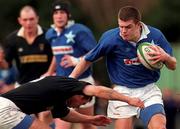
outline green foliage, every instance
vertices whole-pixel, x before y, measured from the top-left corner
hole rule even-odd
[[[143,21],[162,30],[162,31],[171,43],[172,42],[176,42],[180,40],[180,24],[179,26],[180,20],[180,1],[178,0],[157,0],[155,5],[155,6],[147,9],[145,14],[143,14]],[[29,4],[35,7],[39,13],[40,19],[40,24],[43,26],[48,28],[51,23],[52,23],[51,12],[50,7],[53,0],[4,0],[6,1],[1,0],[0,3],[1,7],[0,18],[0,26],[3,31],[0,32],[0,40],[1,40],[9,33],[15,29],[19,28],[17,21],[19,10],[23,5]],[[112,18],[111,24],[103,24],[107,26],[104,26],[101,30],[97,27],[102,24],[92,22],[95,21],[90,16],[85,14],[80,8],[80,4],[85,3],[83,1],[73,0],[69,0],[73,6],[72,7],[72,14],[76,21],[84,24],[90,27],[94,33],[97,39],[98,39],[102,32],[102,30],[106,30],[112,27],[116,26],[116,21]],[[140,5],[144,8],[143,5],[139,4]],[[115,16],[111,16],[109,17],[113,17]],[[98,8],[101,9],[101,7]],[[106,2],[108,1],[103,1]],[[108,14],[108,9],[107,12]]]
[[[159,1],[158,5],[155,6],[148,10],[148,12],[143,20],[147,23],[160,29],[165,35],[170,42],[175,42],[180,41],[180,25],[179,27],[180,19],[180,1],[178,0],[170,0],[172,1],[166,0],[159,0]]]
[[[180,74],[180,66],[179,68],[177,64],[177,67],[175,71],[169,70],[165,67],[161,70],[161,76],[159,82],[158,80],[158,85],[161,89],[166,88],[168,88],[178,92],[180,92],[180,88],[179,83],[180,85],[180,78],[179,80]],[[180,60],[180,45],[177,45],[180,43],[176,43],[178,44],[173,45],[173,54],[174,56],[177,60],[178,63]]]

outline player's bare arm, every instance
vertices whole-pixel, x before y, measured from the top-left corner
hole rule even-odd
[[[154,64],[160,61],[164,62],[167,68],[173,70],[177,69],[176,68],[176,58],[175,58],[171,56],[167,53],[160,47],[156,45],[156,47],[151,46],[151,48],[155,50],[154,52],[150,52],[149,55],[153,55],[151,58],[151,60],[155,61],[153,62]]]
[[[175,70],[176,68],[176,58],[171,56],[164,51],[161,47],[157,46],[157,47],[159,51],[161,60],[164,61],[165,64],[168,69]]]
[[[92,63],[93,62],[86,61],[83,57],[78,64],[76,66],[72,72],[69,76],[69,77],[76,78],[80,76],[85,70],[87,70]]]
[[[105,116],[103,115],[89,116],[81,114],[72,109],[70,109],[70,111],[68,115],[63,118],[60,119],[62,119],[69,122],[80,123],[78,122],[83,123],[89,123],[99,126],[106,126],[106,125],[111,123],[111,120]]]
[[[51,62],[51,63],[46,73],[45,73],[41,76],[50,76],[54,74],[56,66],[56,60],[54,55]]]
[[[133,106],[137,106],[141,108],[145,107],[144,106],[143,100],[142,102],[139,98],[132,98],[119,93],[112,89],[106,87],[100,86],[93,86],[89,85],[85,87],[83,91],[86,95],[99,97],[104,99],[113,100],[117,100],[126,102],[131,105]]]
[[[44,122],[40,121],[39,119],[35,118],[32,124],[29,129],[52,129],[49,125]]]

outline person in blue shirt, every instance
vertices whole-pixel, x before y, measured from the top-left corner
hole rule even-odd
[[[160,70],[156,70],[152,71],[141,64],[137,56],[137,48],[141,43],[148,42],[156,45],[154,52],[149,53],[150,56],[153,55],[150,59],[152,63],[156,63],[161,60],[169,70],[176,70],[176,58],[172,56],[172,49],[169,42],[166,39],[162,32],[156,28],[152,27],[141,22],[141,15],[138,9],[131,6],[126,6],[121,8],[118,15],[118,23],[119,27],[109,30],[103,34],[98,43],[96,47],[89,53],[78,63],[73,71],[69,76],[76,78],[85,70],[95,61],[104,56],[106,59],[106,63],[109,76],[115,90],[122,94],[135,97],[139,97],[143,102],[144,100],[145,108],[141,109],[131,106],[125,102],[119,101],[109,101],[108,110],[108,117],[115,119],[115,129],[133,129],[133,117],[137,117],[140,118],[148,129],[166,129],[166,119],[163,104],[162,98],[162,94],[159,88],[155,84],[158,80],[160,76]]]
[[[7,92],[15,88],[15,87],[14,85],[17,80],[18,73],[16,67],[14,66],[10,67],[12,68],[5,69],[1,68],[0,71],[0,94],[6,93]],[[4,50],[2,46],[0,44],[0,51],[1,55],[0,53],[1,57],[0,58],[4,58],[5,54],[4,56]]]
[[[90,29],[84,25],[76,23],[71,19],[70,5],[71,4],[66,1],[55,1],[52,5],[52,11],[53,23],[54,23],[51,28],[47,31],[46,35],[46,39],[50,42],[53,52],[54,56],[50,66],[48,70],[43,76],[44,76],[55,75],[68,77],[76,65],[81,59],[84,55],[94,48],[97,43]],[[92,101],[78,109],[79,112],[86,114],[93,115],[94,113],[94,108],[95,98],[93,98]],[[94,84],[94,80],[92,76],[91,68],[89,68],[77,79],[86,81],[91,83]],[[83,129],[95,129],[96,127],[90,124],[81,124],[83,125]],[[61,128],[61,124],[60,123],[59,128],[67,129],[71,127],[70,123],[65,123],[65,121]]]
[[[17,79],[17,71],[15,67],[14,66],[8,69],[0,69],[0,94],[5,93],[15,88],[15,87],[14,85]]]

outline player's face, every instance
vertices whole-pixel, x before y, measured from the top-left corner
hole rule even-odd
[[[37,30],[37,26],[38,24],[39,18],[33,10],[29,9],[30,10],[24,10],[20,13],[20,17],[18,19],[19,24],[23,27],[25,32],[29,33],[33,32]]]
[[[68,19],[68,15],[65,11],[61,10],[56,10],[55,12],[54,10],[53,17],[53,21],[57,29],[58,27],[59,29],[64,28],[67,24]]]
[[[82,95],[74,95],[74,96],[67,100],[67,105],[68,107],[79,108],[80,106],[85,104],[91,100],[84,98],[84,96]]]
[[[119,19],[118,18],[118,22],[120,31],[120,35],[123,39],[124,40],[128,41],[132,41],[136,42],[140,37],[140,33],[141,27],[139,22],[137,23],[136,24],[133,20],[123,21]]]

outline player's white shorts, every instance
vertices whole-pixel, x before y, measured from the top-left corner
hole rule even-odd
[[[95,83],[95,82],[92,76],[91,75],[86,78],[80,79],[78,80],[80,81],[85,81],[90,83],[94,85]],[[84,105],[81,105],[80,108],[85,108],[93,106],[95,103],[95,97],[93,97],[92,100]]]
[[[144,103],[145,107],[147,107],[154,104],[162,104],[163,106],[162,94],[159,88],[153,83],[141,88],[128,88],[124,86],[115,85],[114,90],[118,91],[118,92],[123,94],[127,96],[136,97],[140,98]],[[128,118],[134,116],[135,116],[139,117],[140,113],[140,108],[128,105],[128,103],[120,101],[109,101],[109,103],[107,111],[108,117],[116,119],[119,118]]]
[[[21,126],[26,127],[27,125],[24,126],[24,123],[25,125],[27,119],[24,118],[28,117],[27,115],[20,111],[20,110],[13,102],[8,99],[1,97],[0,98],[0,129],[17,129],[23,127]],[[31,121],[30,123],[28,122],[29,125],[28,126],[33,122]]]

